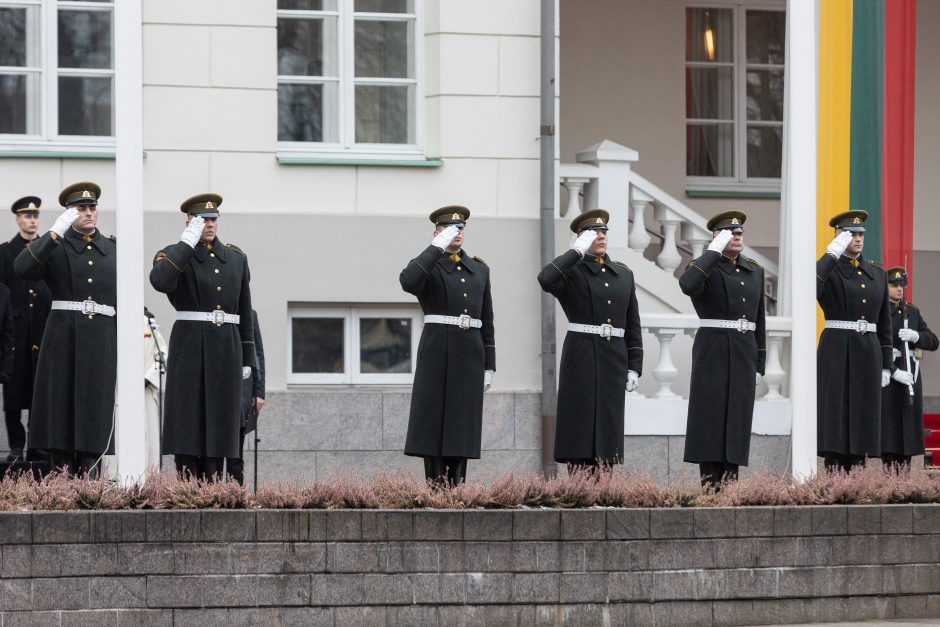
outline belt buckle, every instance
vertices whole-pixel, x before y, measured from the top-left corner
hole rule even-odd
[[[216,326],[220,327],[224,324],[225,320],[225,312],[221,310],[212,310],[212,321]]]
[[[748,331],[748,322],[745,318],[741,318],[736,321],[736,330],[743,334]]]
[[[612,325],[607,323],[600,325],[600,331],[599,335],[603,338],[608,338],[612,337],[612,333],[613,329]]]
[[[856,329],[858,333],[863,334],[867,333],[869,324],[867,320],[857,320],[856,323]]]
[[[96,314],[95,308],[97,304],[94,300],[86,300],[82,302],[82,308],[81,310],[83,314],[92,316]]]
[[[468,314],[463,314],[459,316],[459,322],[458,327],[464,330],[468,330],[471,325],[471,318]]]

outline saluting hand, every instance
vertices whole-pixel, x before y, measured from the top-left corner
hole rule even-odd
[[[728,229],[721,229],[708,246],[708,250],[722,254],[730,241],[733,239],[733,232]]]
[[[180,240],[188,245],[192,248],[195,248],[200,239],[205,226],[205,219],[197,215],[192,217],[180,237]]]
[[[577,251],[582,258],[584,256],[598,236],[597,231],[592,229],[586,229],[580,233],[574,242],[571,248]]]
[[[79,216],[79,211],[74,207],[69,207],[56,219],[50,231],[54,233],[59,237],[63,237],[67,231]]]
[[[845,251],[851,241],[853,236],[851,232],[847,231],[842,231],[834,238],[827,248],[827,252],[838,260]]]
[[[461,230],[455,225],[449,225],[433,237],[431,244],[445,252],[448,247],[449,247]]]
[[[636,371],[628,370],[626,384],[625,388],[627,392],[633,392],[638,388],[639,384],[639,375]]]

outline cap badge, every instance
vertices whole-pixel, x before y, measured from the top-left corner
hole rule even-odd
[[[603,224],[603,219],[599,217],[595,220],[596,225],[597,224]]]
[[[739,219],[735,218],[732,218],[731,223],[733,225],[739,225],[740,223]]]
[[[81,197],[84,198],[90,198],[91,196],[90,192],[86,190],[84,190]]]
[[[29,210],[38,210],[38,207],[32,202],[30,202],[27,208]]]
[[[461,219],[461,218],[460,214],[455,212],[455,213],[452,214],[452,218],[453,220],[457,220]]]
[[[205,208],[208,209],[212,209],[214,208],[214,204],[210,201],[207,201],[205,204]]]
[[[859,217],[855,217],[852,223],[855,224],[860,224],[861,222]]]
[[[896,272],[894,279],[895,278],[899,279],[903,277],[902,276],[900,271]]]

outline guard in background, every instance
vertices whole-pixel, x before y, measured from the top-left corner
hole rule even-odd
[[[910,466],[912,456],[924,454],[923,398],[919,362],[914,349],[936,351],[940,343],[937,337],[928,327],[919,308],[905,301],[904,289],[908,280],[907,272],[901,267],[893,267],[887,270],[889,299],[892,325],[893,351],[895,369],[890,385],[882,390],[881,417],[881,458],[884,465],[900,467]]]
[[[211,479],[222,474],[224,458],[239,456],[242,380],[249,378],[254,364],[254,348],[249,281],[250,273],[246,255],[236,246],[222,243],[217,236],[219,208],[223,198],[217,194],[208,193],[191,197],[182,203],[181,210],[188,217],[179,241],[156,252],[149,280],[155,289],[166,294],[177,312],[170,338],[162,446],[163,454],[174,454],[177,471]]]
[[[893,367],[892,327],[887,288],[887,275],[882,265],[862,257],[867,212],[853,209],[834,216],[829,223],[837,234],[816,265],[817,300],[824,314],[826,322],[817,348],[817,454],[824,458],[826,469],[848,471],[854,466],[864,464],[866,458],[881,456],[881,389],[889,384]]]
[[[113,237],[106,237],[96,228],[100,187],[93,182],[79,182],[65,188],[59,195],[59,202],[66,208],[46,234],[28,244],[15,259],[14,270],[21,279],[36,281],[44,280],[53,299],[38,358],[28,438],[29,447],[48,450],[50,464],[71,474],[90,473],[102,455],[113,454],[114,406],[116,375],[116,244]]]
[[[247,435],[257,429],[258,416],[265,401],[265,363],[263,343],[257,313],[253,308],[251,315],[253,324],[255,359],[256,366],[252,371],[250,377],[242,381],[241,409],[241,421],[239,454],[238,458],[226,458],[226,473],[240,484],[244,486],[244,442]],[[257,470],[257,447],[254,447],[255,466]]]
[[[399,273],[403,290],[416,296],[425,315],[415,372],[405,450],[406,455],[423,457],[426,477],[438,486],[447,481],[453,486],[466,480],[467,458],[480,458],[483,394],[491,386],[495,367],[495,344],[489,267],[478,257],[471,257],[463,250],[464,230],[471,212],[465,206],[447,206],[434,211],[428,216],[435,226],[431,244]]]
[[[764,270],[753,260],[743,255],[745,213],[738,211],[728,211],[712,217],[706,225],[714,238],[703,255],[691,261],[680,277],[680,289],[689,296],[700,319],[693,345],[691,378],[685,446],[684,461],[699,464],[702,486],[718,487],[722,480],[737,480],[739,467],[748,465],[755,390],[764,372],[766,352],[764,289]]]
[[[143,331],[144,337],[144,363],[145,409],[144,416],[147,447],[146,456],[146,465],[148,469],[157,470],[161,468],[160,442],[162,413],[165,385],[167,345],[153,314],[145,306]]]
[[[557,298],[569,321],[560,363],[554,460],[569,464],[569,472],[581,466],[594,470],[600,464],[609,466],[623,462],[625,390],[631,392],[637,388],[642,369],[643,356],[641,327],[633,273],[625,264],[611,260],[606,253],[609,213],[602,208],[582,213],[571,221],[570,228],[578,236],[572,247],[543,268],[537,277],[542,289]]]
[[[8,461],[16,461],[22,457],[26,441],[26,432],[21,421],[22,411],[31,409],[35,372],[44,329],[51,305],[51,296],[43,280],[23,280],[14,272],[14,262],[17,256],[38,235],[40,199],[34,196],[27,196],[14,202],[11,209],[15,216],[18,232],[10,241],[0,243],[0,281],[9,288],[11,296],[13,346],[12,357],[12,375],[3,385],[3,408],[10,449]]]

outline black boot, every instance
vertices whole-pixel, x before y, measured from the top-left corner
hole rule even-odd
[[[424,461],[426,480],[430,481],[433,488],[439,488],[443,487],[447,476],[446,471],[444,458],[432,456],[425,456]]]
[[[450,484],[453,487],[465,482],[466,476],[467,458],[446,458],[448,463],[447,472],[447,477]]]

